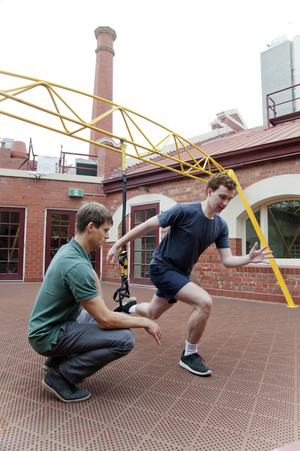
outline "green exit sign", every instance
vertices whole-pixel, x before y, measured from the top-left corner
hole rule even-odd
[[[72,197],[83,197],[83,190],[81,189],[69,189],[69,196]]]

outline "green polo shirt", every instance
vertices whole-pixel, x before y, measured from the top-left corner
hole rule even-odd
[[[79,315],[82,309],[80,302],[94,298],[98,295],[94,276],[92,270],[92,266],[88,255],[78,242],[72,239],[69,243],[60,248],[50,264],[36,299],[31,315],[28,328],[28,338],[30,344],[37,353],[42,353],[51,349],[51,345],[57,342],[58,333],[62,324],[75,321]]]

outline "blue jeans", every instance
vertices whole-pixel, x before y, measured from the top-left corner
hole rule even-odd
[[[48,357],[63,357],[59,366],[60,371],[66,379],[75,384],[90,376],[109,363],[128,354],[134,346],[134,333],[129,329],[102,330],[92,316],[83,309],[76,322],[63,323],[58,336],[57,343],[53,344],[51,350],[42,354]],[[61,359],[54,359],[59,361]]]

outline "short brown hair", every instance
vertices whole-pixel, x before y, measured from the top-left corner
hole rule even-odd
[[[111,225],[113,224],[112,214],[106,209],[103,205],[96,202],[89,202],[80,207],[77,213],[75,223],[75,233],[83,233],[89,223],[93,222],[97,229],[106,222]]]
[[[229,190],[236,190],[236,182],[226,173],[216,173],[218,174],[214,174],[207,182],[206,193],[209,188],[211,188],[213,192],[217,190],[221,185],[226,187]]]

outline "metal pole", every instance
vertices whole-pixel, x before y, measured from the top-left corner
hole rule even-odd
[[[119,302],[121,308],[122,306],[122,301],[125,297],[129,299],[130,295],[128,283],[128,269],[127,248],[127,244],[123,244],[119,257],[119,263],[122,267],[121,282],[121,287],[114,292],[113,299],[117,302]],[[126,157],[125,144],[124,140],[121,140],[122,160],[122,222],[122,236],[126,235],[126,213],[127,191],[126,166]]]

